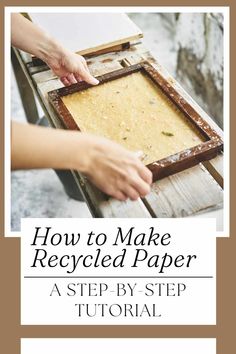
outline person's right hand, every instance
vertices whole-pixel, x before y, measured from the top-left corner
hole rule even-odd
[[[47,168],[77,170],[85,175],[100,189],[104,192],[113,197],[120,200],[125,200],[128,198],[135,200],[139,197],[143,197],[149,193],[152,180],[152,174],[142,163],[135,154],[128,151],[121,146],[107,139],[101,138],[94,135],[71,130],[55,129],[36,126],[32,124],[23,124],[12,122],[12,137],[11,156],[13,169],[26,169]]]
[[[146,196],[150,191],[150,186],[152,182],[152,174],[148,168],[144,166],[144,165],[135,154],[127,150],[121,146],[107,139],[91,135],[86,134],[86,162],[84,170],[85,175],[101,190],[107,194],[119,200],[125,200],[127,199],[136,200],[140,197]]]

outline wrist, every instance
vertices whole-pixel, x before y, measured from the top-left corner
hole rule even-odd
[[[51,67],[55,67],[60,65],[61,58],[63,57],[63,47],[47,34],[45,33],[43,40],[38,44],[38,57],[41,59]]]
[[[94,159],[96,149],[93,137],[86,133],[73,132],[69,132],[69,140],[67,145],[68,149],[68,156],[67,158],[68,168],[73,170],[77,170],[82,173],[86,175],[90,175]]]

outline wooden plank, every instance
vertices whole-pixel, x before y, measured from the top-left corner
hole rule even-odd
[[[106,54],[100,55],[97,57],[86,58],[87,63],[92,74],[92,75],[97,76],[104,73],[118,69],[120,66],[125,67],[131,65],[131,62],[136,63],[141,62],[139,61],[143,59],[140,56],[142,53],[144,56],[147,51],[145,47],[140,43],[139,43],[134,46],[131,46],[128,50]],[[47,65],[32,65],[32,62],[27,63],[27,67],[30,74],[32,75],[50,70]],[[56,77],[51,71],[51,79]],[[46,80],[48,80],[47,73],[46,75]],[[39,80],[43,81],[43,77]],[[136,54],[140,52],[140,55]],[[22,54],[25,52],[21,52]]]
[[[28,62],[27,66],[29,73],[32,75],[36,73],[37,73],[49,70],[49,67],[45,64],[35,66],[31,63],[33,62],[29,63]]]
[[[199,213],[222,208],[223,200],[223,193],[222,189],[208,172],[203,165],[199,165],[184,171],[183,171],[153,184],[151,193],[144,199],[144,202],[151,214],[163,218],[185,217]]]
[[[44,110],[46,116],[49,120],[52,126],[56,127],[57,128],[64,128],[53,111],[51,106],[49,102],[48,103],[48,98],[47,96],[52,87],[54,88],[58,88],[63,87],[62,83],[59,79],[55,78],[57,79],[44,81],[41,83],[37,83],[34,81],[36,84],[40,102]],[[45,73],[49,73],[50,76],[49,70],[48,72],[43,72]],[[37,76],[40,74],[36,74]]]
[[[32,62],[32,58],[31,54],[25,52],[21,50],[17,49],[22,59],[22,60],[24,63],[25,64]]]
[[[134,46],[127,50],[119,52],[101,55],[97,57],[89,58],[87,61],[87,63],[92,74],[92,75],[96,76],[104,74],[110,71],[112,71],[122,67],[126,67],[130,65],[131,62],[136,63],[140,62],[141,57],[136,53],[141,52],[139,53],[144,54],[146,51],[145,47],[141,44],[136,44],[138,45]]]
[[[52,70],[48,69],[46,71],[40,72],[33,74],[32,75],[32,79],[36,85],[37,85],[44,82],[55,80],[60,81],[57,76],[56,76]],[[60,87],[61,87],[65,86],[61,83]],[[54,86],[53,82],[52,85],[53,86]]]
[[[29,13],[30,19],[41,27],[60,42],[63,46],[74,52],[84,55],[125,43],[136,40],[142,37],[142,32],[129,18],[126,14],[120,13],[41,13]]]
[[[90,58],[91,57],[108,53],[114,52],[118,52],[129,48],[131,43],[129,42],[125,42],[127,43],[124,43],[109,47],[110,48],[105,48],[97,51],[85,54],[86,58]]]
[[[119,201],[112,198],[109,199],[104,201],[100,202],[100,207],[102,211],[103,217],[111,218],[113,217],[118,218],[116,217],[125,218],[149,218],[152,216],[151,215],[144,204],[140,198],[138,201],[133,201],[129,200],[122,202]]]
[[[110,47],[110,48],[103,49],[95,52],[89,53],[84,56],[86,60],[87,59],[96,56],[109,53],[122,51],[128,49],[132,44],[128,42],[129,43],[125,43]],[[32,56],[32,62],[29,64],[32,64],[33,67],[42,66],[46,66],[46,65],[43,60],[34,56]]]
[[[213,159],[212,160],[203,162],[203,164],[205,167],[217,182],[221,187],[223,190],[224,186],[224,182],[223,175],[224,177],[223,164],[223,153],[222,153]]]

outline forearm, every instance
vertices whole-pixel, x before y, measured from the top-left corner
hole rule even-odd
[[[30,169],[47,168],[70,169],[77,169],[82,172],[86,172],[86,135],[81,133],[75,132],[35,126],[30,124],[23,124],[15,122],[12,122],[11,153],[12,169]]]
[[[62,51],[62,47],[52,38],[44,31],[35,24],[34,24],[19,13],[13,13],[11,16],[11,41],[12,45],[36,56],[47,62],[52,54],[52,52],[54,57],[58,55],[58,59],[61,54],[58,54]]]
[[[128,151],[121,146],[113,142],[106,139],[88,134],[75,131],[68,131],[22,124],[14,122],[12,124],[11,151],[12,169],[41,168],[68,169],[77,170],[85,174],[100,189],[104,192],[120,200],[126,200],[128,197],[135,201],[139,196],[145,196],[150,190],[150,185],[152,181],[152,174],[140,161],[135,154]]]
[[[18,13],[14,13],[11,17],[11,41],[12,45],[36,56],[44,61],[61,80],[67,86],[83,80],[93,85],[97,85],[98,81],[90,73],[85,60],[82,56],[71,52],[65,48],[58,42],[35,24],[28,20]]]

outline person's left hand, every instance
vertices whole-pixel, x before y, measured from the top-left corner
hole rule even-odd
[[[55,58],[50,58],[47,62],[48,65],[53,71],[60,79],[65,86],[69,86],[70,85],[81,81],[85,81],[90,84],[96,85],[100,82],[93,77],[90,73],[85,59],[80,55],[74,53],[67,50],[63,50],[60,55]]]

